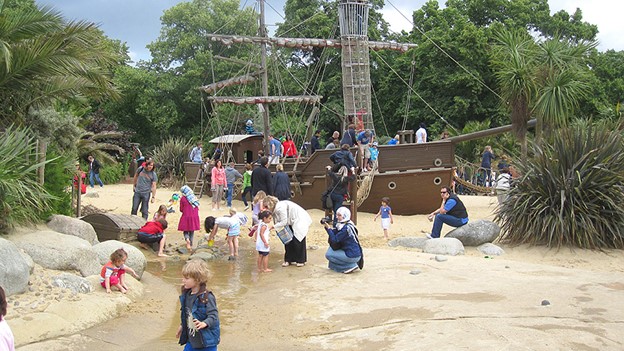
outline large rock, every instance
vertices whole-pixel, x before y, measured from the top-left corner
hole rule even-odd
[[[92,225],[79,219],[61,215],[53,215],[47,224],[48,227],[54,231],[65,234],[76,236],[85,240],[91,244],[94,245],[98,243],[97,234]]]
[[[455,229],[444,236],[447,238],[455,238],[461,241],[464,246],[478,246],[487,243],[493,242],[500,234],[500,228],[495,222],[484,220],[478,220],[474,222],[470,222],[463,226]]]
[[[18,247],[10,241],[0,238],[0,286],[2,286],[6,293],[6,295],[11,295],[24,292],[27,289],[31,271],[27,261],[24,258]]]
[[[142,277],[143,273],[145,270],[147,262],[145,255],[137,248],[129,244],[114,240],[108,240],[93,246],[93,249],[98,256],[100,265],[104,265],[109,261],[111,253],[120,248],[123,248],[128,254],[128,258],[125,264],[133,269],[134,269],[139,277]]]
[[[34,262],[48,269],[61,270],[76,270],[80,272],[82,276],[86,276],[99,274],[101,267],[97,255],[93,250],[91,244],[85,240],[75,236],[63,234],[52,231],[37,231],[37,232],[12,236],[11,239],[18,247],[22,249],[32,258]]]
[[[461,241],[458,240],[458,239],[445,237],[441,238],[430,239],[426,241],[423,248],[423,252],[432,254],[441,255],[449,255],[453,256],[460,255],[464,255],[464,247]]]
[[[388,243],[389,246],[392,247],[400,246],[403,247],[423,249],[425,243],[428,239],[427,238],[419,237],[400,237],[390,240]]]
[[[76,294],[81,293],[85,294],[93,291],[91,284],[86,278],[80,277],[76,275],[67,273],[62,273],[62,274],[52,277],[51,285],[55,286],[68,289],[72,292]]]

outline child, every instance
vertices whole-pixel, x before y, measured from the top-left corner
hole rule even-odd
[[[183,195],[180,200],[180,207],[179,209],[182,214],[179,221],[178,230],[183,232],[184,238],[186,242],[186,247],[189,252],[192,250],[194,234],[194,230],[200,230],[199,208],[199,204],[191,188],[186,185],[181,187],[181,192]]]
[[[7,305],[6,294],[3,288],[0,286],[0,350],[14,351],[14,336],[9,326],[6,321],[5,317],[7,312]]]
[[[263,206],[263,201],[266,197],[267,196],[265,192],[261,190],[257,192],[257,193],[253,199],[252,206],[252,224],[254,225],[258,224],[259,221],[258,216]]]
[[[125,265],[128,256],[126,252],[123,248],[121,248],[114,251],[110,256],[110,261],[108,262],[102,267],[101,272],[100,282],[103,287],[106,288],[107,293],[111,293],[111,286],[115,286],[119,291],[125,294],[129,288],[125,283],[124,278],[125,272],[128,271],[133,276],[138,279],[138,276],[134,270],[130,267]]]
[[[218,311],[214,294],[206,287],[209,274],[208,265],[202,260],[196,259],[187,262],[182,271],[183,279],[182,293],[180,297],[181,307],[181,324],[177,331],[176,336],[179,340],[179,345],[185,345],[184,350],[189,351],[195,350],[216,351],[217,346],[220,342],[220,325]]]
[[[156,221],[160,219],[166,219],[166,218],[168,211],[167,206],[165,205],[160,205],[157,212],[155,214],[154,212],[153,221]]]
[[[229,211],[231,220],[231,223],[228,229],[228,235],[227,240],[229,248],[230,254],[230,260],[234,260],[238,257],[239,241],[239,237],[241,229],[241,218],[239,217],[235,208],[231,207]]]
[[[385,239],[388,240],[389,238],[388,231],[391,223],[393,225],[393,218],[391,210],[389,203],[390,199],[387,197],[383,197],[381,201],[381,206],[378,212],[374,218],[374,222],[381,214],[381,224],[384,234]]]
[[[166,240],[166,236],[163,231],[168,227],[168,222],[164,219],[159,219],[159,220],[147,222],[144,226],[139,229],[137,235],[137,239],[140,243],[141,247],[145,249],[149,249],[146,244],[151,243],[149,244],[158,242],[159,246],[158,257],[168,257],[168,255],[164,254],[164,248]]]
[[[258,225],[258,229],[256,232],[256,249],[258,252],[258,257],[257,264],[259,272],[272,272],[272,270],[268,268],[268,256],[270,251],[269,240],[270,236],[270,232],[273,228],[272,221],[273,220],[271,212],[267,210],[263,210],[265,211],[260,212],[259,217],[260,222]]]
[[[247,194],[251,194],[252,188],[251,183],[252,165],[246,162],[245,167],[245,171],[243,175],[243,191],[241,195],[242,199],[243,202],[245,206],[244,211],[248,210],[249,206],[246,197],[247,199]]]
[[[378,142],[373,142],[369,149],[371,155],[369,161],[369,167],[372,171],[372,169],[376,169],[379,152],[378,147]]]

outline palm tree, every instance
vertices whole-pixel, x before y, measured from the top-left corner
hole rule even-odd
[[[521,142],[522,155],[526,155],[527,151],[526,137],[527,123],[533,113],[537,119],[537,140],[541,138],[542,131],[565,125],[570,114],[578,104],[579,99],[585,95],[589,90],[585,76],[587,69],[582,60],[596,47],[596,42],[571,43],[555,38],[538,42],[524,29],[507,30],[502,29],[494,32],[497,44],[492,49],[492,64],[505,102],[511,110],[511,118],[515,134]]]

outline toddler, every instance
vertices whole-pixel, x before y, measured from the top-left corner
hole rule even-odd
[[[270,232],[273,228],[272,221],[273,220],[271,212],[267,210],[263,210],[265,211],[260,212],[258,217],[260,221],[258,225],[258,229],[256,231],[256,249],[258,252],[258,257],[257,264],[259,272],[272,272],[272,270],[268,268],[268,258],[270,250],[269,241],[270,236]]]
[[[125,265],[125,262],[128,257],[126,251],[122,248],[116,250],[111,254],[109,263],[108,262],[102,267],[100,281],[102,286],[106,289],[107,293],[111,293],[111,286],[115,286],[120,291],[125,294],[129,288],[125,283],[124,278],[125,272],[128,271],[133,276],[138,279],[138,276],[134,270],[130,267]]]
[[[390,199],[387,197],[383,197],[381,201],[381,206],[378,212],[374,218],[374,222],[381,214],[381,227],[382,227],[385,239],[388,240],[389,236],[388,231],[390,227],[390,224],[393,224],[393,218],[391,210],[389,203]]]
[[[220,342],[220,325],[216,299],[212,291],[207,290],[207,283],[209,276],[209,271],[207,263],[200,259],[195,259],[186,263],[182,270],[183,280],[182,292],[180,297],[181,307],[181,323],[177,331],[176,336],[179,340],[179,345],[185,345],[184,350],[189,351],[195,350],[216,351],[217,346]]]

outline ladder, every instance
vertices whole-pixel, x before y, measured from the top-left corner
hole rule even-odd
[[[199,198],[201,198],[203,194],[203,190],[205,185],[205,179],[204,175],[205,175],[203,164],[199,166],[199,170],[197,173],[194,185],[192,190],[196,195]]]

